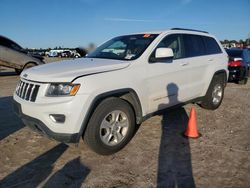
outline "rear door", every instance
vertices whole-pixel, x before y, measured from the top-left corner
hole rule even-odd
[[[189,66],[189,82],[191,93],[192,98],[199,97],[201,94],[205,85],[206,81],[206,74],[210,65],[212,61],[214,61],[213,57],[207,56],[206,55],[206,50],[204,42],[202,36],[198,35],[189,34],[185,34],[183,35],[184,41],[184,43],[186,51],[185,55],[187,62]]]

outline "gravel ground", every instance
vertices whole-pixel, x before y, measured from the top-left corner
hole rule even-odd
[[[225,187],[240,188],[250,187],[250,82],[244,86],[231,83],[226,87],[224,100],[220,108],[214,111],[205,110],[196,105],[190,104],[183,107],[167,111],[163,115],[154,116],[143,123],[130,143],[122,151],[110,156],[100,156],[91,151],[82,141],[78,146],[59,143],[35,133],[23,125],[21,121],[14,115],[11,106],[13,92],[19,77],[9,70],[2,70],[0,76],[0,187],[107,187],[195,187],[206,187],[217,188]],[[197,124],[202,137],[195,139],[187,139],[182,136],[188,121],[188,117],[191,107],[195,107],[197,114]]]

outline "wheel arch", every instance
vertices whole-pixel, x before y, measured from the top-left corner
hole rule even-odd
[[[78,140],[79,141],[80,139],[84,134],[87,127],[89,121],[96,107],[105,99],[115,97],[120,98],[128,102],[131,106],[133,110],[135,115],[136,123],[139,124],[143,121],[142,114],[142,108],[141,103],[137,94],[134,89],[128,88],[123,88],[125,89],[121,89],[109,91],[98,95],[94,98],[90,106],[82,123],[81,126],[79,133]]]
[[[27,65],[31,64],[35,64],[36,66],[39,65],[37,62],[33,61],[27,61],[29,62],[25,63],[22,69],[24,69]]]
[[[213,77],[210,82],[211,84],[211,82],[215,76],[222,76],[225,84],[224,86],[226,86],[228,77],[227,74],[226,70],[222,69],[223,70],[219,70],[214,73]]]
[[[224,93],[224,89],[227,83],[227,74],[226,70],[220,70],[216,71],[211,79],[211,80],[208,87],[206,91],[206,93],[202,100],[200,104],[200,106],[206,109],[213,110],[217,109],[220,106],[223,99]],[[216,83],[220,83],[222,87],[221,89],[221,93],[219,101],[216,103],[213,102],[213,89],[215,88],[215,84],[218,84]]]
[[[214,78],[214,77],[219,76],[223,76],[224,84],[225,82],[224,87],[226,87],[228,76],[228,74],[226,70],[224,69],[220,69],[216,71],[213,71],[213,72],[209,74],[209,78],[206,83],[206,85],[205,85],[203,90],[202,93],[201,97],[204,97],[206,94]]]

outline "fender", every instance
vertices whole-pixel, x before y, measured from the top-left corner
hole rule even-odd
[[[110,97],[118,97],[127,101],[132,107],[134,111],[136,118],[136,123],[139,124],[143,121],[142,114],[142,110],[141,103],[137,94],[133,89],[129,88],[126,88],[122,89],[114,90],[103,93],[96,96],[91,103],[90,107],[89,107],[85,117],[81,125],[80,132],[79,130],[77,141],[78,143],[81,137],[84,133],[89,121],[91,116],[96,108],[100,103],[103,100]]]
[[[225,85],[225,87],[227,82],[228,76],[228,75],[226,71],[227,70],[222,69],[218,70],[213,74],[213,75],[210,80],[209,85],[208,83],[207,90],[210,85],[212,81],[216,75],[222,75],[224,77]]]
[[[225,83],[225,87],[226,86],[228,78],[228,74],[227,74],[226,70],[222,69],[223,70],[219,70],[214,73],[212,80],[214,77],[214,76],[219,75],[223,75]]]

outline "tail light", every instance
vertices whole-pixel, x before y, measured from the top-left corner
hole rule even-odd
[[[230,61],[228,62],[228,66],[233,67],[237,67],[242,66],[242,62],[239,60],[235,61]]]

